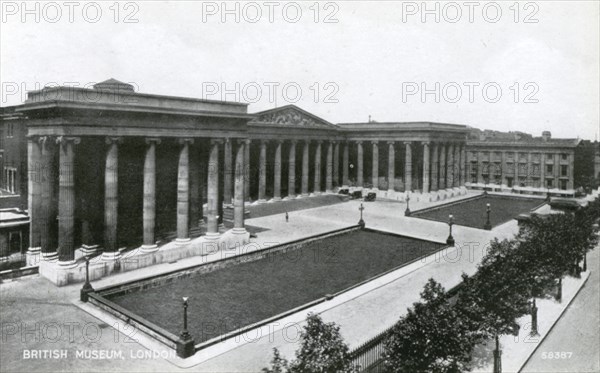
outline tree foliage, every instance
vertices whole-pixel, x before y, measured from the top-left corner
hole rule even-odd
[[[345,343],[339,331],[340,328],[334,323],[325,323],[319,315],[315,314],[309,314],[307,318],[307,323],[300,335],[301,341],[300,349],[296,351],[296,358],[292,361],[288,363],[280,354],[278,350],[274,348],[274,356],[271,362],[271,367],[263,369],[264,373],[353,373],[357,371],[352,365],[352,361],[348,347]]]
[[[469,370],[472,350],[479,340],[471,331],[472,329],[466,324],[468,320],[461,318],[452,305],[448,296],[443,287],[431,278],[421,293],[421,302],[414,303],[413,307],[393,328],[389,337],[385,342],[384,358],[387,366],[391,372],[460,372]]]

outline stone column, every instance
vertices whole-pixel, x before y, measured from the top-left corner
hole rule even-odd
[[[447,189],[451,189],[453,187],[454,177],[454,145],[455,144],[451,143],[448,146],[447,154],[446,187]]]
[[[110,137],[105,139],[108,146],[106,155],[105,170],[105,199],[104,204],[105,208],[104,215],[104,251],[102,255],[102,260],[115,260],[119,258],[120,254],[118,246],[118,155],[118,144],[122,141],[118,138],[112,138]]]
[[[480,184],[484,184],[483,175],[483,152],[479,151],[477,153],[477,182]],[[517,179],[516,171],[517,173],[517,166],[518,162],[517,158],[515,158],[514,163],[514,170],[515,174],[514,181],[515,183]]]
[[[296,197],[295,187],[296,181],[295,173],[296,169],[296,140],[291,140],[290,144],[288,160],[288,198],[292,199]]]
[[[315,154],[314,167],[315,167],[314,174],[314,194],[317,195],[321,193],[321,176],[322,172],[321,167],[321,145],[322,141],[317,141],[317,145],[315,150]]]
[[[224,186],[223,191],[223,198],[225,205],[230,205],[232,202],[233,176],[232,153],[232,144],[229,138],[224,139],[224,169],[223,182]]]
[[[160,139],[154,138],[149,138],[145,140],[147,145],[144,164],[143,199],[143,240],[142,251],[155,251],[157,248],[155,237],[155,227],[156,211],[155,207],[156,201],[156,145],[160,143]]]
[[[72,266],[75,264],[74,257],[74,232],[75,196],[74,173],[74,162],[75,158],[74,151],[74,145],[80,143],[80,139],[71,137],[62,137],[56,138],[59,145],[59,177],[58,232],[58,245],[59,265],[66,266]]]
[[[357,184],[356,186],[361,188],[364,186],[363,173],[363,154],[362,141],[358,141],[356,142],[357,146]]]
[[[340,145],[338,141],[334,141],[333,160],[333,187],[337,187],[341,185],[339,175],[340,177],[339,170],[339,151]]]
[[[532,173],[533,169],[532,164],[532,154],[529,150],[527,153],[527,161],[526,182],[526,186],[533,187],[533,177]]]
[[[345,189],[349,187],[349,146],[347,142],[344,143],[343,152],[342,174],[342,185]]]
[[[246,234],[244,219],[244,202],[245,166],[245,141],[241,140],[239,143],[235,159],[235,177],[234,200],[234,226],[232,232],[234,234]]]
[[[379,165],[379,160],[378,141],[372,141],[372,188],[375,189],[379,189],[378,183],[379,179],[379,173],[378,175]]]
[[[250,194],[250,170],[251,166],[250,157],[250,151],[251,139],[245,140],[244,153],[245,174],[244,193],[244,201],[249,202],[251,201]]]
[[[460,146],[457,142],[454,147],[454,160],[453,183],[453,187],[458,188],[460,185],[460,171],[461,173],[460,166]]]
[[[39,140],[41,148],[41,208],[40,231],[40,240],[42,256],[42,260],[53,261],[58,258],[58,254],[56,250],[55,242],[52,236],[52,228],[56,221],[56,213],[54,199],[54,192],[55,188],[54,181],[54,168],[52,143],[50,137],[41,137]]]
[[[424,142],[423,145],[423,193],[429,193],[430,189],[429,179],[430,165],[430,155],[429,142]]]
[[[259,167],[259,183],[258,196],[259,202],[266,202],[266,180],[267,176],[266,159],[267,144],[266,140],[262,140],[260,143]]]
[[[216,139],[212,139],[210,152],[208,172],[208,180],[207,223],[207,232],[205,238],[209,240],[218,239],[219,235],[218,224],[218,214],[219,192],[219,156],[221,140]]]
[[[303,149],[302,169],[301,192],[302,196],[308,196],[309,169],[309,151],[310,141],[306,139]]]
[[[281,201],[281,163],[282,158],[281,156],[282,140],[277,140],[276,145],[275,157],[274,168],[274,192],[273,201]]]
[[[326,192],[328,193],[332,193],[333,189],[333,143],[329,142],[327,147],[326,164]]]
[[[460,159],[461,177],[460,186],[464,186],[466,182],[467,178],[467,162],[466,151],[466,147],[463,143],[460,148]]]
[[[194,141],[191,139],[179,139],[179,143],[181,147],[179,156],[178,169],[177,198],[177,242],[186,242],[190,240],[189,235],[189,145]]]
[[[34,262],[38,261],[41,248],[40,226],[42,221],[42,213],[41,208],[42,204],[41,187],[42,170],[41,165],[41,151],[38,138],[29,137],[28,140],[28,213],[30,217],[29,247],[28,254],[34,256]]]
[[[404,142],[405,146],[405,176],[404,180],[405,186],[405,191],[407,192],[412,191],[412,153],[411,142]]]
[[[439,169],[438,186],[438,190],[447,188],[446,187],[446,147],[444,143],[441,143],[439,147]]]
[[[388,144],[388,192],[394,192],[395,190],[395,144],[393,141],[389,141]]]
[[[554,185],[556,189],[560,189],[561,185],[560,184],[560,154],[555,152],[554,157],[554,170],[553,168],[554,174]]]
[[[432,143],[432,150],[433,150],[431,158],[431,174],[430,185],[431,183],[430,190],[433,191],[437,191],[439,187],[438,175],[439,169],[439,161],[438,144],[436,143]]]
[[[542,149],[540,156],[540,172],[541,188],[544,189],[546,188],[546,182],[545,178],[546,166],[545,154]]]
[[[503,151],[501,153],[501,181],[502,185],[507,185],[507,179],[506,181],[507,176],[507,172],[506,157],[507,159],[506,153],[507,152]]]

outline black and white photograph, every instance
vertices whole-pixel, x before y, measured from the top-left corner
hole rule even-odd
[[[0,0],[0,373],[161,372],[240,373],[600,373],[600,0],[500,0],[496,1],[310,0],[283,1],[123,0],[69,1]]]

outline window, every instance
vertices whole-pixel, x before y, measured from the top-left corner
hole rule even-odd
[[[552,174],[553,172],[553,165],[547,165],[546,168],[546,173],[548,174]]]
[[[562,165],[561,168],[561,176],[565,177],[568,176],[568,166],[566,165]]]
[[[562,155],[561,153],[561,159],[564,160],[568,160],[568,154],[563,153]]]
[[[547,178],[546,183],[547,188],[553,188],[553,179],[548,179]]]
[[[560,189],[562,190],[566,190],[567,188],[567,180],[561,180],[560,183]]]
[[[549,153],[547,154],[546,155],[546,159],[547,163],[549,161],[553,161],[554,157],[554,155],[550,153]]]
[[[8,138],[12,138],[14,135],[14,124],[10,123],[8,123],[7,126],[7,133],[6,137]]]

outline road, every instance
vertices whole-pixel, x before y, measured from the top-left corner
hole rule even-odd
[[[591,272],[590,278],[560,319],[531,357],[521,372],[575,372],[579,373],[600,372],[600,282],[599,271],[600,265],[599,247],[588,255],[588,268]]]

